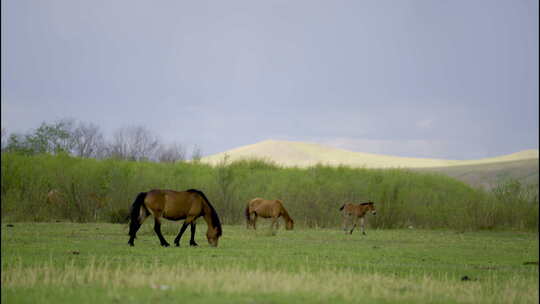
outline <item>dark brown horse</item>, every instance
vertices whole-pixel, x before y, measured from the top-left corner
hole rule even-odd
[[[373,215],[376,215],[376,210],[373,202],[367,202],[365,203],[356,204],[348,203],[344,204],[340,209],[343,215],[343,225],[342,223],[343,230],[347,231],[347,226],[349,221],[352,220],[353,222],[353,226],[349,233],[352,234],[353,231],[357,224],[358,220],[360,220],[361,227],[363,236],[365,235],[364,222],[364,217],[370,210]]]
[[[163,247],[170,246],[164,238],[161,232],[161,217],[173,221],[185,220],[177,236],[174,241],[175,245],[179,246],[180,240],[188,225],[190,225],[191,231],[190,246],[198,246],[194,239],[196,227],[196,219],[202,216],[208,226],[206,235],[209,243],[212,246],[217,247],[219,238],[222,234],[221,224],[218,216],[215,210],[202,191],[192,189],[180,192],[169,190],[152,190],[148,192],[142,192],[136,198],[131,208],[130,215],[130,229],[129,233],[130,237],[128,244],[133,247],[137,232],[143,222],[149,215],[153,215],[154,219],[154,229]]]
[[[275,224],[277,230],[279,225],[277,220],[281,215],[284,219],[286,224],[286,230],[293,230],[294,222],[285,209],[281,200],[267,200],[260,198],[255,198],[249,202],[245,210],[245,214],[247,222],[247,229],[251,226],[256,230],[256,223],[258,216],[265,218],[272,218],[271,229]]]

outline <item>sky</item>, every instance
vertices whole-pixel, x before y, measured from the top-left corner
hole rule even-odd
[[[456,159],[473,159],[503,155],[527,149],[538,149],[539,113],[539,9],[537,0],[354,0],[183,1],[97,0],[1,0],[1,125],[9,133],[27,133],[41,124],[67,118],[97,124],[108,138],[118,129],[130,126],[145,126],[166,142],[198,147],[205,156],[269,139],[312,142],[354,151],[399,156]]]

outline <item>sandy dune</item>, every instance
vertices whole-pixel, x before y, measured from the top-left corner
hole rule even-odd
[[[272,160],[277,163],[284,166],[291,166],[306,167],[318,164],[335,165],[345,165],[353,167],[378,168],[425,168],[459,166],[484,164],[531,159],[538,159],[539,155],[539,150],[526,150],[511,154],[490,158],[471,160],[455,160],[401,157],[355,152],[329,147],[318,144],[299,142],[270,140],[266,140],[255,144],[244,146],[224,152],[204,157],[201,161],[205,163],[216,164],[223,160],[225,155],[228,155],[230,161],[242,159],[265,159]]]

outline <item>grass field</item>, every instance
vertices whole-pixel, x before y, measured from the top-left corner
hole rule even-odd
[[[224,226],[224,233],[218,248],[210,248],[205,238],[206,224],[199,222],[196,239],[200,246],[196,248],[188,247],[189,233],[185,234],[180,247],[161,248],[149,222],[141,228],[133,248],[127,246],[127,227],[121,224],[35,223],[2,223],[1,253],[2,257],[2,303],[152,303],[175,302],[204,303],[412,303],[537,303],[539,298],[538,281],[538,234],[523,232],[474,232],[458,233],[447,230],[367,230],[367,237],[356,232],[349,236],[336,229],[298,229],[271,234],[267,223],[262,223],[257,231],[246,230],[244,226]],[[181,225],[169,222],[162,227],[165,237],[171,242]]]

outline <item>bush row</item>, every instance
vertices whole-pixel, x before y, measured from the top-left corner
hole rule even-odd
[[[377,228],[444,228],[467,230],[502,228],[507,229],[538,229],[538,195],[515,181],[502,185],[491,192],[473,188],[459,181],[439,174],[414,172],[402,169],[363,169],[344,167],[315,166],[308,168],[284,168],[267,161],[247,160],[230,163],[226,160],[214,167],[200,163],[181,162],[172,164],[79,158],[63,154],[57,155],[44,154],[31,156],[4,152],[1,161],[1,220],[20,221],[43,221],[68,220],[80,222],[97,221],[124,222],[129,207],[138,193],[154,189],[184,190],[194,188],[202,190],[213,204],[225,224],[244,224],[243,212],[248,201],[255,197],[282,200],[297,225],[312,227],[339,227],[341,222],[339,207],[346,202],[374,201],[377,208],[377,216],[368,217],[369,226]],[[53,201],[46,194],[54,189],[59,195]]]

